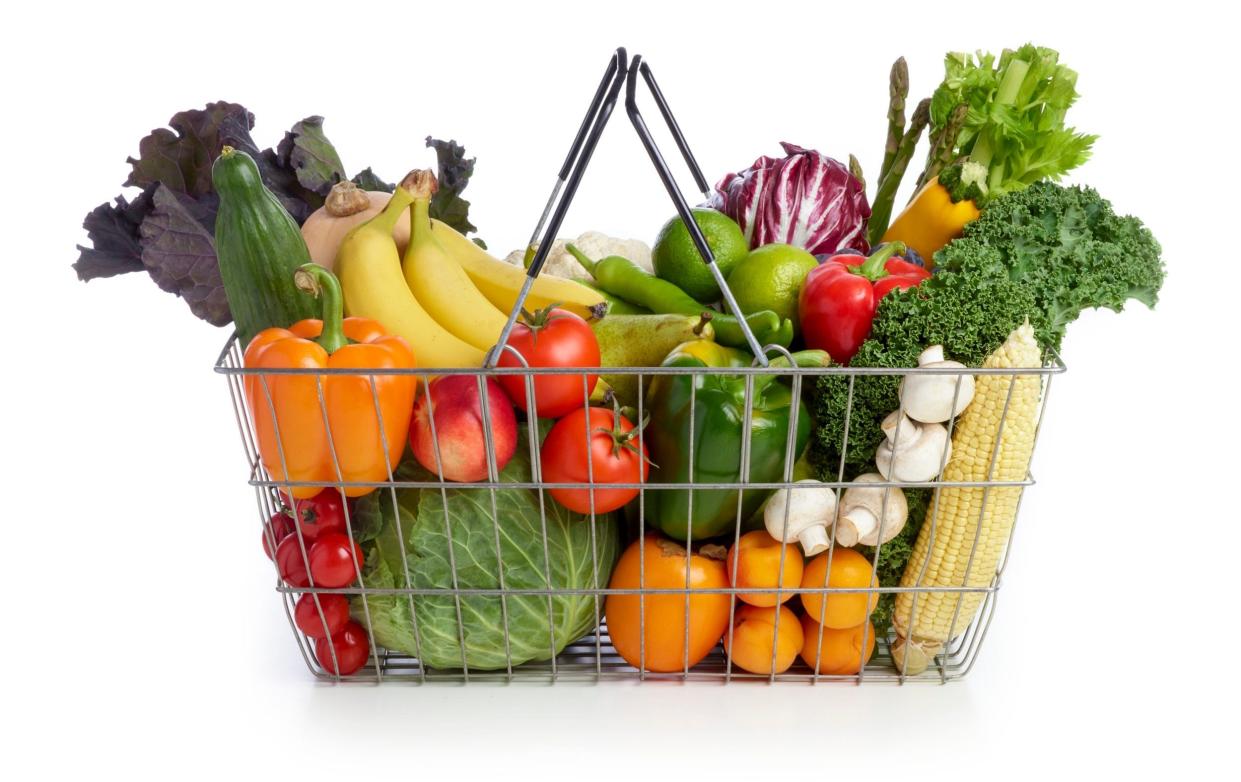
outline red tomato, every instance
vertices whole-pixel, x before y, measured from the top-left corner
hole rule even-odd
[[[541,367],[555,368],[566,367],[599,368],[601,360],[599,347],[592,329],[582,318],[566,310],[548,308],[537,312],[525,322],[519,322],[512,332],[507,344],[520,351],[530,368]],[[565,375],[533,375],[537,417],[556,418],[587,405],[586,400],[593,391],[599,375]],[[526,396],[526,378],[522,375],[499,376],[499,381],[514,403],[523,410],[529,412]],[[504,367],[521,367],[521,362],[514,355],[506,351],[500,357],[498,365]]]
[[[328,532],[322,534],[309,549],[309,568],[316,587],[337,588],[346,586],[353,582],[356,578],[354,559],[355,552],[359,568],[363,562],[363,552],[356,543],[352,543],[347,535],[336,532]]]
[[[543,478],[547,483],[592,482],[597,484],[620,483],[639,483],[645,480],[649,472],[649,461],[645,443],[638,452],[638,429],[617,410],[592,407],[575,410],[559,420],[548,433],[540,450]],[[618,509],[639,494],[637,488],[593,489],[573,488],[549,488],[550,493],[562,506],[579,513],[590,513],[592,493],[595,513],[603,513]],[[587,431],[588,427],[590,461],[587,460]]]
[[[303,556],[297,535],[289,534],[276,546],[275,559],[280,576],[290,587],[309,587],[310,582],[306,560]]]
[[[286,537],[293,532],[293,524],[291,518],[282,511],[272,515],[265,527],[262,534],[262,546],[269,559],[274,559],[274,548]]]
[[[365,664],[370,651],[369,640],[364,628],[356,622],[349,621],[340,632],[329,638],[318,638],[315,643],[315,654],[322,667],[330,673],[346,676],[353,674]]]
[[[295,624],[304,634],[313,639],[325,638],[339,634],[350,620],[348,598],[339,594],[319,594],[319,606],[316,606],[314,595],[304,593],[296,603],[294,614]],[[322,619],[320,616],[319,607],[322,609]]]
[[[311,498],[296,500],[295,507],[298,523],[309,545],[323,533],[332,531],[344,533],[347,529],[344,504],[340,492],[335,488],[327,488]]]

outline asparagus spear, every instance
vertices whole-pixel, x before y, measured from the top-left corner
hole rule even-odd
[[[889,84],[890,98],[888,113],[888,133],[885,145],[885,152],[876,182],[881,183],[886,176],[898,151],[905,129],[905,108],[909,87],[909,77],[907,64],[903,56],[897,59],[891,67]]]
[[[853,154],[849,154],[848,165],[850,174],[857,179],[864,192],[866,185],[865,177],[859,160]]]
[[[908,128],[901,139],[889,170],[880,182],[872,207],[872,212],[868,225],[868,241],[872,244],[877,244],[888,228],[896,192],[907,168],[919,139],[929,121],[930,99],[923,99],[917,105],[910,119]]]
[[[931,148],[928,154],[927,166],[917,180],[914,193],[925,183],[939,174],[942,169],[953,161],[956,147],[956,140],[964,124],[968,111],[968,105],[963,103],[956,106],[943,126],[934,130],[931,139]]]

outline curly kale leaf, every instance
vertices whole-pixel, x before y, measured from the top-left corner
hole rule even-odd
[[[890,293],[881,301],[870,336],[849,364],[854,367],[916,367],[918,356],[928,345],[943,344],[947,357],[975,367],[1035,310],[1035,301],[1028,288],[1001,276],[941,272],[937,267],[937,273],[916,288]],[[879,424],[887,414],[899,407],[899,376],[857,376],[852,379],[853,389],[845,461],[847,472],[864,472],[871,468],[875,450],[884,438]],[[850,411],[849,378],[835,375],[818,378],[814,402],[817,427],[811,450],[811,460],[820,471],[835,475],[844,448],[846,411]]]
[[[1131,298],[1153,307],[1166,274],[1159,244],[1137,218],[1116,215],[1110,203],[1089,187],[1063,187],[1046,181],[993,200],[978,219],[966,226],[963,238],[952,242],[936,254],[936,269],[989,278],[1005,277],[1030,289],[1037,308],[1030,314],[1041,345],[1059,348],[1067,326],[1086,309],[1105,307],[1119,312]]]

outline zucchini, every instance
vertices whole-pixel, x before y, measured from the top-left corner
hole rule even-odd
[[[309,251],[297,224],[270,190],[265,187],[255,161],[245,152],[225,146],[212,167],[212,182],[220,200],[215,227],[215,244],[223,286],[240,340],[244,346],[260,331],[269,327],[287,327],[300,320],[317,316],[314,298],[296,289],[293,281],[295,269],[310,261]]]

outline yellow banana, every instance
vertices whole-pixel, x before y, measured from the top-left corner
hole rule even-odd
[[[475,285],[492,304],[504,313],[510,312],[526,279],[526,270],[494,257],[448,225],[432,219],[432,232],[443,248],[455,258]],[[556,303],[586,319],[591,317],[591,307],[604,301],[600,294],[572,280],[545,275],[537,277],[524,306],[530,311]]]
[[[413,350],[419,367],[468,368],[482,366],[483,352],[475,346],[463,341],[437,323],[412,294],[402,274],[401,261],[392,232],[398,220],[405,217],[413,200],[411,174],[397,189],[381,213],[350,231],[342,241],[336,259],[336,270],[344,295],[346,314],[375,319],[390,332],[405,337]]]
[[[440,243],[432,233],[429,212],[430,199],[437,186],[433,173],[428,169],[415,178],[413,187],[414,199],[411,211],[411,234],[402,265],[405,279],[409,289],[435,320],[462,340],[484,351],[489,349],[497,342],[507,318],[475,286],[458,261]]]

